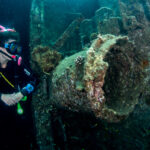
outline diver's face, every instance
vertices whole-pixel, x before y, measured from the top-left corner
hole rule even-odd
[[[10,39],[5,42],[5,47],[7,50],[7,52],[13,55],[20,55],[22,50],[22,48],[17,41],[18,40],[12,39]]]
[[[12,59],[8,57],[2,53],[0,53],[0,61],[1,63],[6,61],[10,61]],[[0,50],[3,51],[3,52],[11,57],[12,57],[12,54],[9,53],[6,49],[7,48],[1,47],[0,46]],[[5,43],[9,44],[16,41],[17,40],[11,39],[10,39],[5,42]]]
[[[14,39],[9,39],[4,43],[6,44],[10,44],[16,42],[18,42]],[[10,51],[6,50],[6,47],[5,49],[6,51],[4,52],[10,56],[12,56],[12,54],[8,52]],[[8,58],[7,55],[6,57]],[[10,59],[10,58],[9,57],[9,59]]]
[[[8,57],[2,53],[0,53],[0,63],[2,63],[6,61],[10,61],[12,59]],[[12,55],[8,53],[6,49],[1,47],[0,48],[1,52],[2,51],[11,57]]]

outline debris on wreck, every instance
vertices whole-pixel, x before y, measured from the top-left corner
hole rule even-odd
[[[62,50],[65,56],[76,53],[70,57],[66,57],[54,71],[53,76],[46,75],[52,69],[44,69],[46,73],[43,73],[38,61],[34,60],[32,64],[37,72],[40,76],[41,81],[37,90],[34,94],[32,104],[33,112],[36,128],[36,139],[38,144],[41,149],[54,149],[46,146],[54,146],[52,131],[51,113],[54,108],[50,105],[52,104],[69,110],[66,114],[62,113],[60,117],[73,116],[74,112],[78,112],[78,119],[75,117],[70,117],[68,122],[72,125],[68,130],[78,131],[80,135],[82,135],[82,128],[79,119],[81,119],[83,124],[87,124],[88,119],[82,120],[81,114],[80,112],[88,112],[95,115],[98,118],[107,120],[109,122],[118,122],[127,117],[129,118],[124,122],[124,126],[119,124],[118,125],[123,131],[121,135],[124,146],[124,142],[127,146],[136,145],[134,149],[136,149],[137,139],[134,141],[136,135],[140,137],[140,142],[148,137],[141,135],[142,128],[149,124],[149,109],[141,106],[142,110],[137,109],[138,101],[142,102],[143,98],[140,96],[146,96],[146,102],[150,107],[150,92],[150,77],[145,75],[145,69],[149,70],[149,58],[141,56],[143,55],[149,56],[150,31],[149,20],[150,9],[149,0],[132,0],[132,5],[130,1],[120,0],[109,1],[102,0],[98,0],[100,4],[100,8],[95,12],[95,16],[92,18],[86,18],[82,21],[77,19],[79,17],[66,17],[66,21],[62,15],[56,15],[59,17],[54,20],[59,20],[60,24],[54,21],[52,22],[48,16],[53,13],[52,9],[43,10],[46,8],[50,8],[45,1],[34,0],[33,3],[31,12],[30,45],[31,52],[36,45],[47,45],[54,46],[58,51]],[[98,128],[95,130],[96,136],[99,132],[100,137],[103,136],[106,144],[106,133],[102,134],[102,129]],[[73,133],[69,134],[67,132],[68,144],[73,147],[74,142],[69,141],[70,135],[72,138]],[[112,34],[117,36],[108,35],[100,36],[97,40],[97,34]],[[86,131],[86,136],[91,136],[91,132]],[[132,111],[135,117],[128,117]],[[59,128],[55,128],[59,135],[61,134]],[[80,139],[77,145],[81,143],[81,138],[83,141],[83,135]],[[95,136],[98,141],[97,143],[100,143],[100,138]],[[111,130],[112,125],[111,123],[108,130]],[[120,36],[118,35],[125,35],[130,38]],[[138,132],[135,134],[135,125]],[[49,92],[53,86],[53,92]],[[120,135],[118,140],[118,136],[116,141],[120,141]],[[123,141],[129,140],[129,144]],[[97,145],[95,145],[96,148],[101,149]],[[83,47],[86,51],[81,51]],[[81,52],[77,53],[78,48]],[[130,129],[131,134],[127,133]],[[130,136],[132,139],[125,138]],[[51,15],[52,18],[57,16]],[[131,39],[134,43],[130,43]],[[73,123],[77,121],[77,125]],[[52,78],[52,86],[51,83],[51,76]],[[149,125],[146,129],[149,130]],[[106,46],[107,50],[103,48]],[[58,116],[57,113],[54,118]],[[39,56],[43,56],[41,53]],[[51,98],[51,93],[53,94]],[[134,131],[134,136],[132,135]]]
[[[82,51],[72,56],[65,58],[56,68],[53,74],[52,81],[52,103],[59,107],[66,108],[70,110],[79,112],[82,111],[93,113],[97,118],[101,118],[106,120],[109,122],[117,122],[125,118],[133,111],[135,106],[138,102],[138,99],[143,87],[145,75],[146,75],[144,70],[141,66],[142,58],[142,54],[140,57],[139,51],[135,47],[133,43],[125,36],[116,36],[108,34],[103,36],[99,35],[97,39],[93,41],[91,47],[86,51]],[[82,60],[82,63],[77,64],[78,60]],[[84,57],[84,61],[80,58]],[[76,77],[80,74],[80,78]]]
[[[83,19],[83,18],[82,14],[81,16],[72,22],[69,26],[64,32],[58,39],[53,46],[55,48],[53,49],[59,50],[69,38],[73,33],[73,31],[74,33],[76,29],[79,28],[80,24]]]
[[[40,72],[38,73],[44,72],[42,73],[48,74],[56,67],[61,59],[61,54],[59,52],[52,50],[47,46],[42,46],[38,45],[40,46],[35,47],[32,52],[31,56],[34,63],[35,67],[33,67],[34,71],[35,69],[37,73]],[[39,68],[38,70],[36,69]]]

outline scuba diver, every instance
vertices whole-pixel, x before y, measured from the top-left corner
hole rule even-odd
[[[24,97],[30,96],[30,95],[34,90],[36,80],[31,71],[24,63],[23,64],[22,57],[20,56],[22,48],[19,45],[19,33],[17,32],[13,29],[8,29],[0,25],[0,117],[1,121],[0,126],[0,141],[1,149],[11,149],[7,146],[9,145],[13,150],[13,145],[15,145],[15,150],[17,145],[16,141],[18,140],[21,145],[25,144],[26,146],[26,142],[22,140],[20,140],[20,132],[22,132],[25,136],[26,129],[28,128],[24,126],[24,121],[22,121],[20,115],[17,114],[17,107],[20,106],[19,104]],[[25,147],[19,147],[19,149],[28,149]],[[25,123],[27,127],[28,122],[25,122]],[[17,140],[14,138],[17,137]],[[23,130],[21,129],[24,128]]]
[[[0,27],[0,84],[3,86],[0,86],[0,98],[5,104],[9,106],[13,105],[17,103],[25,96],[26,96],[32,92],[34,88],[35,83],[35,79],[30,71],[22,62],[22,57],[18,55],[20,55],[22,49],[21,48],[18,44],[19,40],[19,36],[17,32],[15,30],[11,29],[6,29],[5,27],[1,26]]]

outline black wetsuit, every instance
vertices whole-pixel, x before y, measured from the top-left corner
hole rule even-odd
[[[18,149],[18,148],[22,150],[27,149],[27,144],[29,144],[29,142],[26,136],[30,135],[26,133],[31,131],[33,127],[29,126],[31,125],[31,118],[32,118],[28,111],[26,111],[25,115],[19,116],[17,113],[17,109],[16,105],[14,106],[8,106],[3,102],[0,99],[0,149],[5,150],[14,149]],[[6,69],[0,68],[0,93],[5,94],[11,94],[18,91],[29,83],[33,85],[34,87],[35,83],[35,79],[32,74],[24,65],[19,66],[15,63],[17,62],[9,61]],[[8,81],[16,87],[14,88],[2,77],[2,73]],[[28,103],[28,101],[26,102],[22,102],[24,103]]]
[[[25,86],[29,83],[33,85],[34,87],[35,83],[35,79],[29,69],[27,68],[23,65],[19,66],[15,62],[9,61],[11,62],[8,62],[7,68],[0,68],[0,72],[7,78],[9,82],[13,84],[15,87],[16,88],[12,88],[8,82],[6,82],[6,81],[0,74],[0,93],[8,93],[10,94],[14,92],[18,92],[20,86],[20,88],[21,88]]]

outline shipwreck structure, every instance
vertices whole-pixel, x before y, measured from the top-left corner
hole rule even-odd
[[[150,81],[149,77],[150,21],[150,4],[149,0],[135,0],[130,2],[125,0],[105,1],[107,0],[88,0],[88,3],[91,4],[92,11],[88,14],[85,9],[80,9],[86,4],[87,0],[83,0],[80,6],[74,4],[74,9],[70,2],[75,3],[75,1],[59,0],[33,0],[31,10],[30,37],[31,63],[33,70],[37,73],[40,82],[37,89],[33,95],[32,105],[33,111],[33,115],[36,128],[36,139],[40,150],[66,149],[81,149],[92,148],[93,142],[97,141],[96,149],[110,149],[117,148],[113,145],[109,146],[103,144],[110,140],[111,135],[119,139],[118,134],[122,135],[121,139],[122,145],[128,149],[141,149],[149,146],[145,140],[149,135],[147,122],[150,121],[148,114],[150,111],[149,106],[150,102],[149,99]],[[94,136],[93,141],[88,139],[92,133]],[[138,140],[134,140],[133,131],[137,136]],[[129,134],[131,143],[124,140],[129,139]],[[132,127],[131,131],[128,126]],[[100,136],[104,136],[103,140]]]

